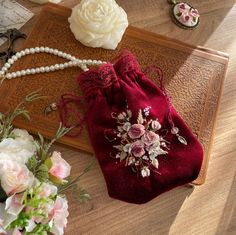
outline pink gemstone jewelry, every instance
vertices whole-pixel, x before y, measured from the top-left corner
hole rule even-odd
[[[167,0],[168,3],[171,4],[170,15],[172,19],[173,22],[180,27],[186,29],[193,29],[197,27],[199,25],[200,21],[200,16],[198,10],[192,7],[189,3],[183,2],[177,2],[174,0]]]

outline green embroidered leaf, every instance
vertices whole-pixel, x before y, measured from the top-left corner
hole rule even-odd
[[[124,152],[121,152],[120,155],[120,161],[124,160],[127,156],[128,155]]]
[[[142,113],[142,111],[140,108],[137,120],[138,125],[139,124],[143,124],[144,121]]]

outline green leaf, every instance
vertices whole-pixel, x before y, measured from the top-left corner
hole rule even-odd
[[[36,172],[35,177],[41,182],[45,182],[49,177],[48,171],[48,167],[44,164],[41,164],[38,168]]]
[[[30,160],[28,160],[26,165],[30,171],[34,173],[35,169],[36,169],[38,162],[35,156],[34,155],[30,158],[28,159]]]

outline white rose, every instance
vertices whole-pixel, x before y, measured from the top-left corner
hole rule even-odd
[[[68,209],[68,203],[66,199],[58,196],[55,202],[54,207],[51,213],[52,213],[53,217],[53,226],[51,232],[56,235],[60,235],[64,234],[64,228],[66,227],[67,223],[67,218],[69,214]]]
[[[107,49],[115,49],[120,41],[128,25],[127,15],[125,11],[113,0],[82,0],[79,4],[72,9],[72,13],[69,19],[70,27],[76,39],[80,41],[83,44],[90,47],[101,47]]]
[[[31,156],[35,153],[36,149],[36,148],[33,142],[33,138],[26,130],[16,129],[12,131],[15,136],[15,138],[9,138],[3,139],[0,143],[0,160],[3,159],[8,159],[14,161],[20,162],[24,164],[26,163]]]
[[[30,172],[26,166],[20,163],[12,161],[13,160],[4,159],[0,159],[0,179],[1,185],[3,189],[6,193],[8,195],[10,195],[21,192],[32,186],[34,182],[34,177],[32,173],[33,172]]]
[[[56,4],[62,1],[60,0],[29,0],[32,2],[39,4],[44,4],[48,2],[55,3]]]

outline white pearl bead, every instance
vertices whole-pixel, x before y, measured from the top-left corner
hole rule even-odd
[[[30,53],[30,50],[29,49],[25,49],[25,53],[26,55]]]
[[[13,59],[9,59],[8,62],[9,64],[13,64],[14,62],[14,60]]]
[[[35,49],[34,48],[30,48],[30,53],[33,54],[35,53]]]
[[[31,69],[26,69],[26,74],[29,75],[31,71],[29,70]]]
[[[24,70],[22,70],[21,73],[22,76],[25,76],[26,75],[26,71]]]
[[[76,60],[77,58],[73,56],[71,56],[71,60]]]
[[[66,57],[66,59],[71,60],[72,56],[69,54],[67,54]]]
[[[11,65],[9,63],[5,63],[4,67],[9,68],[10,68]]]
[[[40,52],[40,48],[38,47],[36,47],[35,50],[36,53],[39,53]]]
[[[12,78],[15,78],[16,77],[16,73],[14,72],[12,73],[11,74]]]
[[[69,63],[67,62],[65,62],[64,65],[65,69],[67,67],[69,67]]]
[[[51,53],[52,55],[54,51],[51,47],[49,50],[50,55]]]
[[[65,58],[67,57],[67,53],[62,53],[62,57]]]
[[[37,68],[35,69],[36,73],[40,73],[40,68]]]
[[[21,56],[25,56],[25,51],[21,51],[20,54],[21,52]]]
[[[69,61],[68,64],[68,66],[73,66],[73,61]]]
[[[90,65],[92,64],[92,60],[90,59],[86,62]]]
[[[5,67],[3,67],[2,70],[4,72],[6,72],[8,69]]]
[[[44,47],[40,47],[40,52],[44,52],[45,50],[45,48]]]
[[[84,64],[88,63],[87,62],[87,60],[83,59],[82,62]]]
[[[64,52],[59,51],[58,54],[59,57],[62,57],[63,53]]]
[[[40,72],[44,73],[45,72],[45,68],[44,67],[40,67]]]
[[[45,67],[45,72],[49,72],[50,71],[50,67],[48,66]]]
[[[12,60],[16,61],[18,58],[14,55],[13,57],[12,55]]]
[[[36,70],[34,69],[29,70],[31,71],[31,74],[35,74],[36,72]]]
[[[59,64],[55,64],[54,67],[56,70],[60,69],[60,68]]]
[[[21,53],[18,52],[14,55],[18,58],[20,58],[21,57]]]
[[[57,55],[59,51],[56,49],[54,49],[53,52],[54,55]]]
[[[11,74],[7,74],[6,77],[7,79],[11,79],[12,77],[12,75]]]
[[[59,65],[61,70],[63,70],[65,68],[64,64],[61,64]]]
[[[0,75],[4,75],[4,71],[0,71]]]
[[[44,51],[47,53],[49,52],[49,47],[45,47]]]
[[[21,72],[19,71],[17,71],[16,74],[17,77],[20,77],[21,76]]]
[[[55,67],[53,65],[49,67],[50,69],[50,71],[55,71]]]

